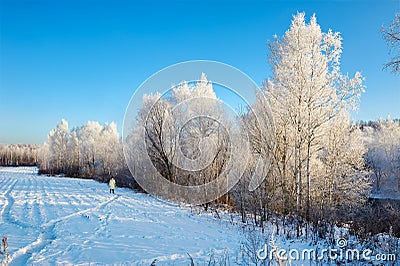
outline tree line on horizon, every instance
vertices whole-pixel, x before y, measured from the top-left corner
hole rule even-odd
[[[0,166],[36,166],[38,162],[38,155],[41,145],[35,144],[0,144]]]

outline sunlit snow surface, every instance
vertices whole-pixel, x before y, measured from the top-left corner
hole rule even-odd
[[[0,168],[0,234],[8,237],[11,265],[71,265],[82,264],[101,265],[105,264],[118,265],[150,265],[153,260],[157,259],[157,265],[191,265],[187,252],[193,257],[196,263],[206,263],[212,253],[219,254],[227,252],[233,256],[240,250],[240,231],[238,227],[211,217],[192,214],[190,208],[182,207],[158,200],[150,196],[121,188],[116,188],[116,195],[109,194],[108,185],[89,180],[41,176],[36,174],[37,168]]]

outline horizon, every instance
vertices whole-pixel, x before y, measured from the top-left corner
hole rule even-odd
[[[28,1],[1,1],[0,16],[1,33],[0,60],[0,114],[0,143],[6,144],[17,143],[41,144],[46,140],[48,132],[64,118],[69,122],[70,128],[80,126],[90,121],[97,121],[101,124],[115,122],[121,135],[122,123],[126,108],[136,88],[154,73],[170,65],[184,61],[200,59],[220,61],[231,65],[245,72],[260,86],[264,80],[272,76],[267,56],[268,52],[267,41],[273,40],[274,33],[280,37],[289,29],[292,17],[298,12],[305,12],[307,20],[315,13],[319,24],[325,33],[329,29],[341,33],[343,40],[343,52],[341,60],[342,72],[351,75],[360,70],[365,78],[366,92],[362,95],[359,110],[351,115],[353,121],[369,121],[390,116],[394,119],[400,119],[399,93],[400,76],[382,69],[384,64],[390,60],[389,49],[380,32],[382,26],[390,24],[400,6],[400,1],[339,1],[314,2],[276,1],[219,1],[215,3],[210,1],[184,3],[180,2],[168,3],[158,2],[154,3],[119,1],[113,3],[105,1],[58,1]]]

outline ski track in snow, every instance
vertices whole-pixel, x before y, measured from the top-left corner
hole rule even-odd
[[[120,188],[116,188],[116,195],[109,195],[107,185],[90,180],[38,176],[33,168],[0,168],[0,234],[8,236],[11,265],[69,265],[86,264],[148,265],[156,259],[159,265],[190,265],[188,253],[198,263],[206,263],[211,254],[237,254],[240,244],[240,233],[238,228],[227,223],[205,216],[193,215],[190,209],[156,199],[151,196]]]

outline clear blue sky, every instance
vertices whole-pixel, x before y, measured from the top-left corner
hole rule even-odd
[[[172,3],[165,1],[133,1],[23,0],[0,1],[0,25],[1,29],[0,44],[0,143],[43,143],[47,134],[62,118],[68,119],[71,127],[81,125],[92,119],[101,123],[115,121],[121,129],[125,109],[133,92],[144,80],[157,71],[169,65],[183,61],[197,59],[215,60],[230,64],[245,72],[259,84],[271,74],[267,60],[268,49],[265,42],[275,34],[282,36],[289,26],[293,15],[300,11],[305,11],[308,18],[315,12],[318,21],[324,31],[330,29],[341,32],[343,39],[342,71],[352,74],[359,69],[366,78],[366,93],[362,96],[360,110],[352,117],[356,120],[369,120],[388,116],[400,118],[400,75],[396,76],[382,69],[383,64],[389,60],[388,47],[381,37],[380,29],[383,24],[388,25],[396,12],[400,12],[400,1],[388,0],[380,1],[179,1]]]

